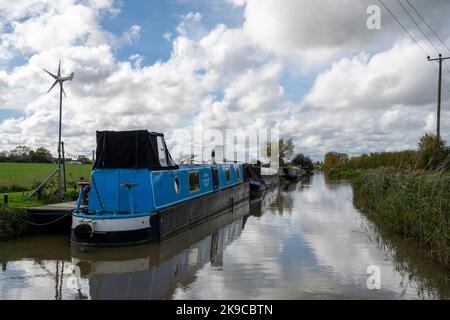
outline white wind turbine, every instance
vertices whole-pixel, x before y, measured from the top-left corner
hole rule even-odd
[[[62,117],[62,93],[66,98],[66,94],[63,87],[63,83],[66,81],[71,81],[74,76],[73,71],[69,76],[63,77],[61,75],[61,60],[59,63],[57,75],[55,75],[45,69],[42,69],[48,74],[55,79],[55,81],[48,91],[48,94],[58,83],[60,86],[60,97],[59,120],[59,131],[58,154],[58,170],[57,168],[58,176],[58,196],[61,201],[61,143],[61,139]]]

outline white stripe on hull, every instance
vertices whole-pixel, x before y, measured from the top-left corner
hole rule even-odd
[[[150,227],[150,223],[149,219],[150,215],[141,217],[119,219],[92,219],[81,217],[77,217],[73,216],[72,221],[72,229],[82,224],[89,224],[94,232],[103,232],[126,231],[137,230],[141,229],[145,229]]]
[[[146,258],[134,259],[130,260],[118,261],[97,261],[81,260],[76,258],[72,258],[72,265],[76,266],[80,262],[87,262],[90,266],[90,272],[97,275],[100,274],[112,274],[134,272],[145,271],[150,268],[150,258],[148,257]]]

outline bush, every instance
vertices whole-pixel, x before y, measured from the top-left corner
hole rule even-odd
[[[19,210],[7,210],[0,208],[0,241],[9,240],[15,238],[28,232],[29,228],[21,219],[27,215],[23,211]]]
[[[450,157],[450,148],[446,147],[446,142],[440,138],[434,135],[426,133],[420,140],[418,144],[417,163],[417,167],[420,168],[433,170],[436,169],[449,169]]]

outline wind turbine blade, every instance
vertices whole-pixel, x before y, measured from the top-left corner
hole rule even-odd
[[[65,96],[67,98],[66,94],[64,90],[63,86],[61,86],[62,92],[64,94],[64,98]]]
[[[57,78],[57,76],[51,73],[45,69],[42,70],[44,71],[56,80]]]
[[[59,60],[59,63],[57,76],[60,77],[61,75],[61,60]]]
[[[58,82],[59,81],[55,81],[54,83],[48,91],[47,93],[49,93],[54,87]]]

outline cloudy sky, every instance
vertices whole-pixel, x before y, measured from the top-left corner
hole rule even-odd
[[[414,147],[420,136],[426,132],[434,132],[437,91],[437,72],[425,55],[450,54],[436,38],[432,38],[436,47],[431,46],[396,1],[384,0],[392,11],[418,41],[422,49],[410,39],[377,0],[282,0],[153,0],[149,1],[79,0],[0,0],[0,150],[7,150],[19,145],[44,146],[56,151],[58,115],[58,89],[46,94],[53,81],[41,68],[56,72],[58,59],[62,59],[64,75],[75,71],[75,80],[65,85],[63,136],[68,153],[89,153],[95,148],[95,130],[147,129],[164,132],[171,145],[183,142],[187,137],[177,133],[177,129],[192,127],[193,123],[202,123],[208,127],[242,129],[277,128],[282,136],[293,137],[297,150],[320,160],[325,152],[332,150],[355,154],[371,151],[394,150]],[[450,46],[450,2],[446,0],[409,0],[428,22],[443,41]],[[443,88],[442,132],[445,139],[450,140],[450,92]],[[381,6],[381,30],[368,30],[366,23],[368,6],[373,4]],[[405,0],[400,1],[429,36],[433,36]],[[444,76],[450,87],[450,71],[444,65]]]

